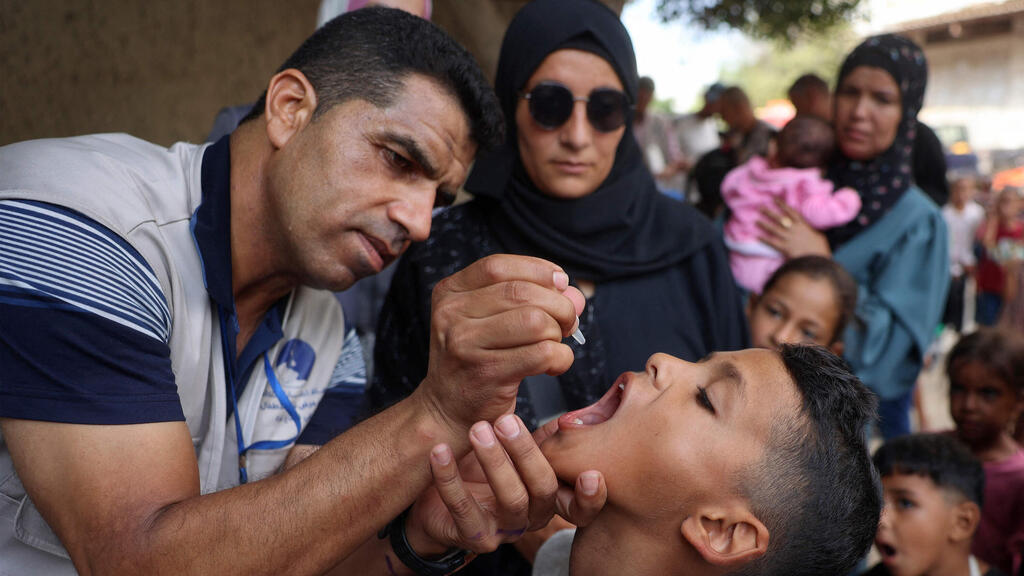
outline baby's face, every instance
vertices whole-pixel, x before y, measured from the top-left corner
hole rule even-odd
[[[739,475],[760,460],[770,436],[772,422],[781,414],[795,414],[801,407],[800,395],[777,353],[767,350],[749,350],[715,354],[705,361],[691,363],[660,353],[649,358],[645,371],[622,374],[602,400],[589,407],[562,416],[559,420],[559,431],[541,446],[559,478],[570,483],[583,471],[597,469],[604,474],[608,488],[608,506],[652,529],[663,521],[673,523],[678,535],[679,524],[699,505],[735,496]]]
[[[817,344],[829,348],[833,343],[840,314],[833,284],[826,278],[815,278],[799,273],[791,273],[780,278],[772,287],[759,297],[752,296],[748,308],[748,314],[753,346],[760,348],[778,349],[782,344]]]
[[[950,544],[947,536],[953,529],[952,524],[955,520],[954,505],[948,500],[949,496],[928,477],[910,474],[893,474],[882,478],[884,493],[884,507],[875,542],[884,564],[893,576],[918,576],[931,573],[939,567]]]

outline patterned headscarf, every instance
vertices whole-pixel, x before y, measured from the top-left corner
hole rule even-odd
[[[887,34],[869,38],[856,47],[847,57],[841,66],[837,83],[837,93],[844,80],[854,69],[864,66],[883,69],[894,79],[901,93],[902,117],[892,144],[885,152],[869,160],[859,161],[848,158],[840,151],[828,171],[829,177],[837,187],[851,187],[858,191],[862,199],[862,211],[848,224],[828,230],[827,235],[833,247],[840,245],[877,221],[899,200],[912,184],[912,160],[914,143],[917,131],[917,115],[922,106],[927,79],[927,63],[923,52],[915,43],[901,36]]]

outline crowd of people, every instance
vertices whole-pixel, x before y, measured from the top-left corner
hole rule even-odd
[[[162,147],[121,133],[28,141],[0,149],[0,575],[97,573],[530,575],[643,574],[1018,576],[1024,573],[1024,226],[1018,189],[984,192],[978,175],[947,175],[918,119],[928,79],[924,52],[896,34],[869,37],[844,58],[833,91],[816,75],[801,75],[788,92],[798,114],[779,132],[756,117],[749,98],[739,86],[711,85],[698,112],[675,118],[651,110],[654,81],[639,77],[631,39],[616,14],[595,0],[534,0],[517,12],[504,36],[493,89],[465,49],[429,21],[431,2],[411,1],[400,11],[369,1],[322,8],[322,25],[282,64],[253,104],[224,109],[207,144]],[[953,430],[912,434],[914,384],[943,324],[959,339],[944,358]],[[883,444],[871,457],[869,446],[877,430]],[[452,206],[462,187],[473,199]]]

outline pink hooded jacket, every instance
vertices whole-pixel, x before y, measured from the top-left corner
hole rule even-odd
[[[733,213],[725,227],[725,236],[730,247],[747,245],[762,244],[759,239],[761,232],[756,223],[761,219],[760,207],[774,208],[774,199],[778,198],[798,211],[811,226],[820,230],[844,224],[852,220],[860,212],[861,200],[858,193],[850,188],[840,189],[833,194],[834,184],[823,178],[818,168],[770,168],[766,160],[760,157],[755,157],[728,173],[722,184],[722,197]]]

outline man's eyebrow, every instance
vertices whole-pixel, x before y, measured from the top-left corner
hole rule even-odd
[[[419,165],[428,179],[435,180],[439,177],[437,166],[434,164],[426,152],[417,141],[410,137],[392,132],[386,132],[383,136],[384,139],[402,148],[404,152],[410,156],[413,161]]]

